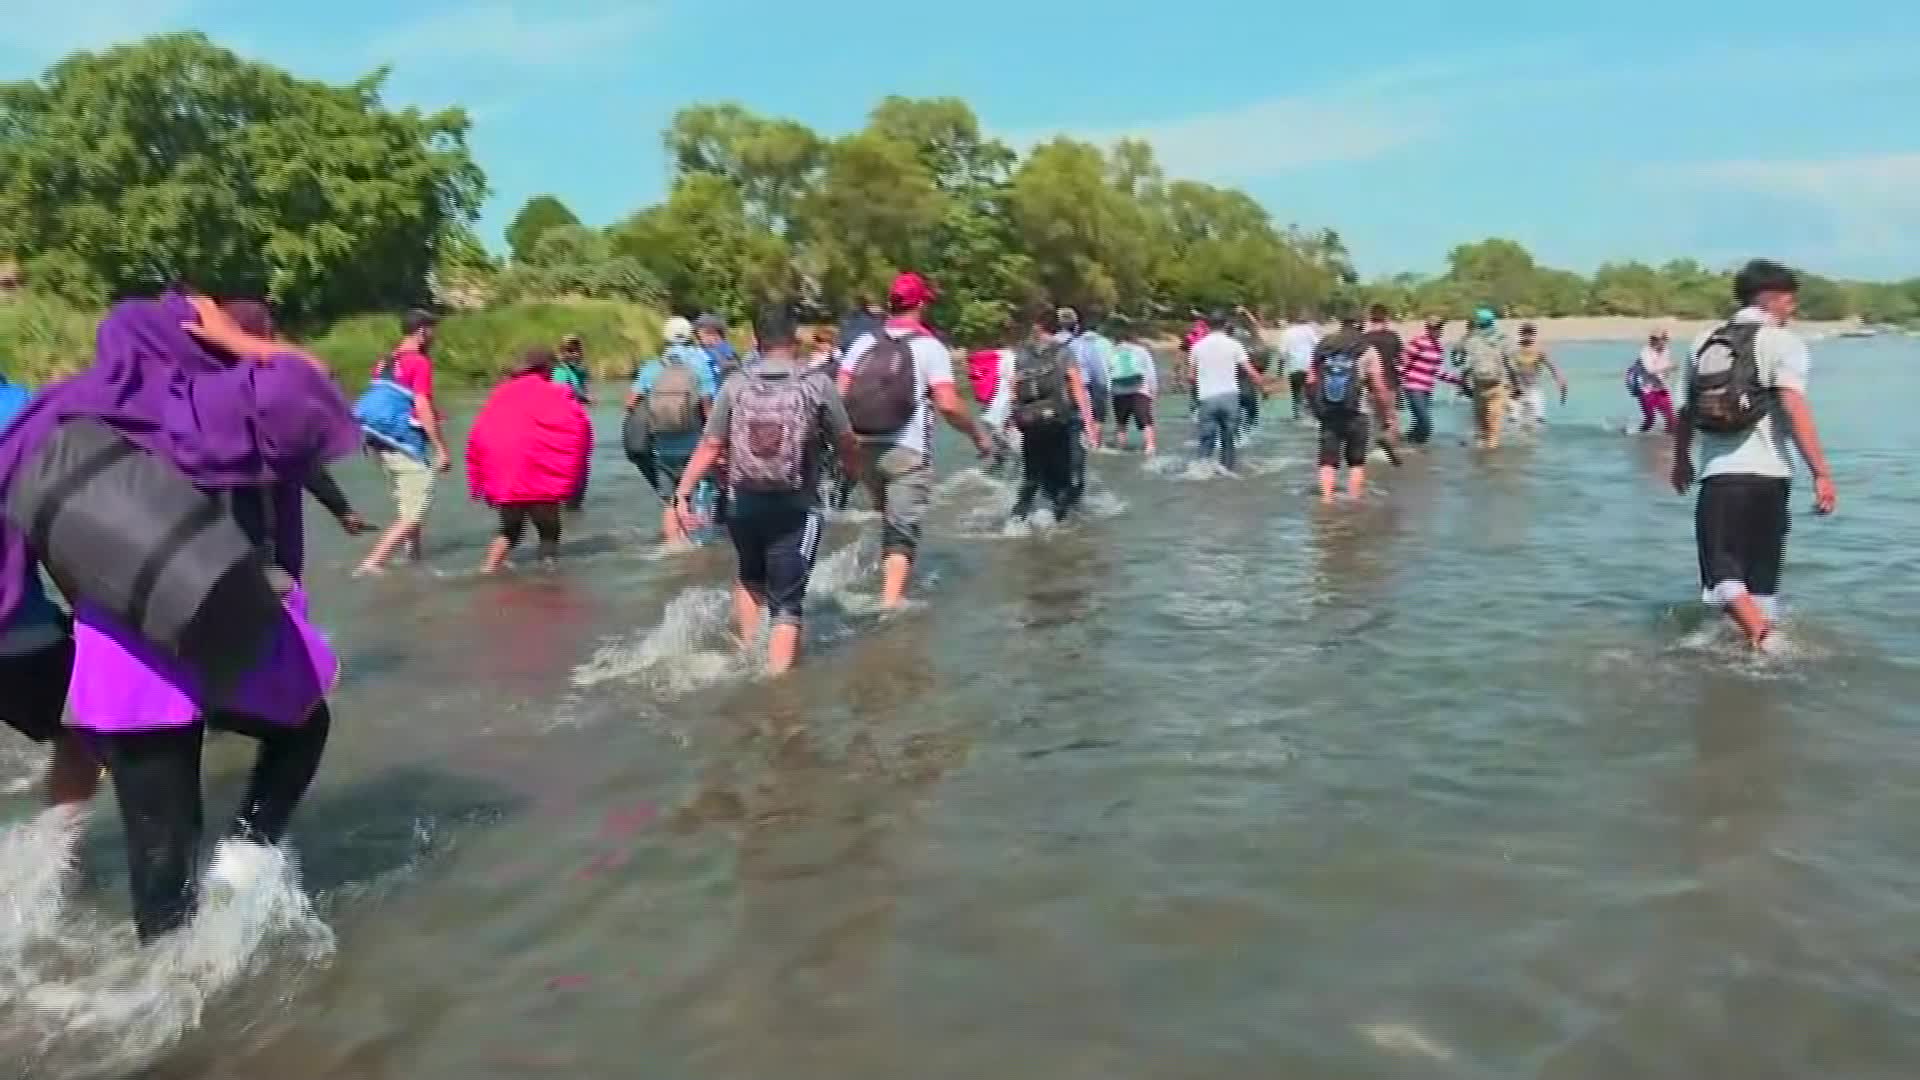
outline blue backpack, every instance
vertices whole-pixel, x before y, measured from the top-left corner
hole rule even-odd
[[[1319,387],[1319,404],[1323,414],[1345,414],[1357,411],[1359,406],[1359,359],[1352,350],[1337,350],[1326,353],[1320,360]]]
[[[354,406],[353,413],[369,441],[384,448],[402,453],[421,461],[427,458],[425,433],[414,417],[415,396],[411,390],[395,380],[395,362],[390,358],[377,369],[373,378]]]

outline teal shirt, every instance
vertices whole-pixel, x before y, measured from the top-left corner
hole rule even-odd
[[[577,400],[585,404],[589,399],[585,380],[581,371],[571,363],[561,362],[552,369],[551,381],[569,388]]]

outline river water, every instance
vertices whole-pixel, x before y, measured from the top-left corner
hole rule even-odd
[[[882,618],[870,521],[844,520],[829,534],[807,633],[805,667],[770,683],[726,645],[728,548],[663,554],[652,542],[654,504],[614,446],[617,425],[602,409],[600,470],[559,572],[472,578],[488,533],[484,515],[443,484],[429,542],[429,568],[347,579],[357,550],[320,519],[313,595],[343,648],[346,678],[329,759],[295,830],[312,915],[280,915],[257,936],[154,962],[199,964],[176,1046],[141,1048],[116,1037],[135,1014],[115,816],[103,800],[83,844],[83,869],[56,923],[85,942],[41,964],[16,911],[15,982],[34,981],[42,1009],[63,979],[89,994],[132,993],[118,1020],[80,1034],[0,993],[0,1036],[35,1080],[136,1072],[154,1078],[1911,1077],[1920,1072],[1920,749],[1907,711],[1919,695],[1912,537],[1919,377],[1911,340],[1822,344],[1813,397],[1836,466],[1841,513],[1814,520],[1805,483],[1790,551],[1786,649],[1752,660],[1730,645],[1695,596],[1690,504],[1663,485],[1660,439],[1622,437],[1629,402],[1618,385],[1625,349],[1574,345],[1572,403],[1543,436],[1485,456],[1462,446],[1463,407],[1440,408],[1440,436],[1401,468],[1377,467],[1365,505],[1322,509],[1309,497],[1311,429],[1269,422],[1238,479],[1187,466],[1189,424],[1164,405],[1167,460],[1099,454],[1093,512],[1065,527],[1012,535],[997,516],[1010,498],[945,444],[935,520],[911,611]],[[245,743],[214,747],[212,812],[224,812],[245,767]],[[16,823],[0,849],[18,895],[35,826]],[[0,784],[22,779],[32,761],[13,740],[0,747]],[[371,469],[340,470],[369,511],[382,510]],[[0,802],[0,815],[24,822],[23,796]]]

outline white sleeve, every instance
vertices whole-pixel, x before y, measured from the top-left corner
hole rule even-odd
[[[1142,388],[1146,396],[1150,398],[1158,398],[1158,377],[1157,360],[1149,349],[1144,351],[1144,347],[1136,346],[1136,348],[1142,348],[1145,353]]]
[[[923,383],[929,389],[942,384],[952,384],[954,380],[950,353],[944,344],[933,337],[914,338],[912,350]]]
[[[1005,427],[1009,420],[1012,406],[1012,386],[1015,366],[1009,351],[996,349],[997,378],[995,391],[982,416],[983,421],[990,426],[998,428]]]
[[[841,358],[838,369],[840,375],[844,376],[851,375],[859,359],[872,344],[872,335],[868,333],[861,336],[848,346]]]
[[[1811,353],[1804,340],[1789,331],[1782,330],[1769,335],[1769,351],[1773,357],[1773,386],[1805,392],[1811,367]]]

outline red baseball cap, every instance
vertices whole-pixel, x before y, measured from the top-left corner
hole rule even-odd
[[[933,286],[920,275],[914,272],[902,272],[896,276],[889,289],[889,298],[894,304],[905,307],[917,307],[930,303],[936,298],[937,294]]]

